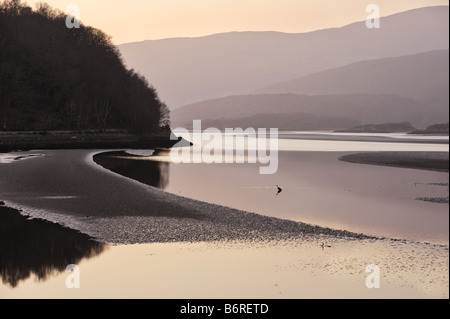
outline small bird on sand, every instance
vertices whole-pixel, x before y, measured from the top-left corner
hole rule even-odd
[[[323,251],[325,247],[330,248],[332,247],[328,245],[325,245],[323,242],[321,245]]]
[[[282,192],[281,186],[280,188],[277,184],[276,187],[277,185],[277,194],[275,195],[277,195]]]

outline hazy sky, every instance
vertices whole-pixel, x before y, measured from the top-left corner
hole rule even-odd
[[[450,4],[448,0],[334,0],[125,0],[24,0],[32,6],[39,2],[46,2],[53,7],[65,11],[67,4],[76,4],[80,9],[80,18],[83,23],[101,29],[111,36],[116,44],[160,38],[201,36],[216,33],[234,31],[265,31],[304,32],[331,27],[339,27],[353,22],[365,20],[368,15],[365,11],[366,6],[373,3],[378,5],[383,16],[419,7]]]

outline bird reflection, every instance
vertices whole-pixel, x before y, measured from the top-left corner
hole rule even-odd
[[[77,264],[84,258],[90,258],[101,254],[105,249],[105,245],[95,241],[86,235],[54,223],[37,219],[29,219],[13,209],[0,206],[0,276],[3,283],[12,287],[17,287],[19,283],[34,275],[38,281],[44,281],[54,274],[65,272],[66,266],[70,264]]]

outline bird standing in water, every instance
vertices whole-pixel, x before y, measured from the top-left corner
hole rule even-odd
[[[281,187],[280,187],[277,185],[276,184],[277,188],[277,194],[276,194],[277,196],[280,192],[281,193],[282,190]]]

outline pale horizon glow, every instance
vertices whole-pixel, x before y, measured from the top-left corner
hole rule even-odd
[[[34,8],[37,3],[44,2],[64,12],[68,4],[76,4],[80,9],[80,19],[82,23],[102,30],[107,34],[111,35],[115,44],[178,37],[196,37],[219,33],[235,31],[276,31],[290,33],[299,33],[335,27],[340,27],[355,22],[365,20],[368,14],[364,11],[367,5],[374,3],[380,7],[381,17],[421,7],[441,5],[449,5],[449,1],[439,0],[379,0],[375,1],[349,0],[336,1],[332,0],[282,0],[278,1],[258,0],[132,0],[125,1],[111,0],[30,0],[25,2]]]

